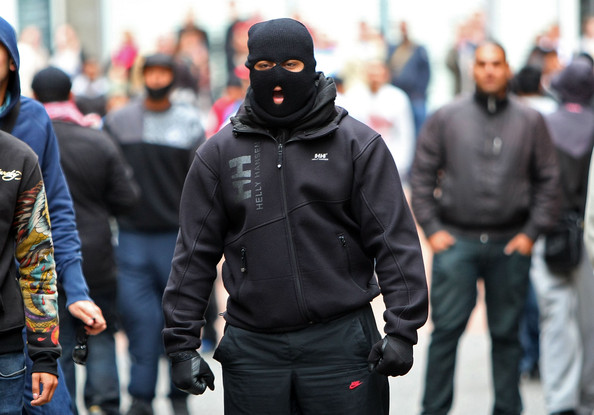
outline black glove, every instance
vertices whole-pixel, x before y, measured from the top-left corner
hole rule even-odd
[[[196,395],[201,395],[205,391],[207,387],[214,391],[214,375],[206,361],[195,351],[185,351],[168,354],[171,361],[171,375],[172,381],[177,388],[188,393]]]
[[[368,357],[369,369],[370,372],[374,371],[386,376],[399,376],[408,373],[413,364],[413,345],[399,338],[388,335],[381,340],[374,344]]]

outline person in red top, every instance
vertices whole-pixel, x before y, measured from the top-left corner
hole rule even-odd
[[[220,130],[238,110],[245,97],[246,92],[249,85],[249,70],[244,66],[238,66],[229,77],[224,93],[220,98],[216,100],[211,109],[209,116],[207,130],[207,137],[211,136]]]

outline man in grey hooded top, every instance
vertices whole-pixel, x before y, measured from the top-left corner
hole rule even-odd
[[[58,284],[63,288],[66,294],[66,304],[69,312],[85,324],[90,334],[96,334],[104,330],[106,326],[101,310],[90,298],[88,288],[82,270],[82,262],[81,249],[71,197],[61,167],[57,140],[49,118],[42,105],[34,99],[22,96],[20,92],[19,63],[19,55],[15,30],[7,21],[0,17],[0,52],[7,58],[1,60],[0,77],[0,129],[10,133],[29,145],[37,155],[45,184],[52,228]],[[31,407],[29,403],[31,396],[31,389],[28,384],[25,388],[27,413],[63,415],[70,405],[70,398],[61,381],[51,402],[43,407]],[[29,372],[32,362],[28,361],[26,366]],[[27,378],[28,383],[31,378],[30,373]]]

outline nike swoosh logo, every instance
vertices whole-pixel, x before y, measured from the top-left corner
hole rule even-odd
[[[356,388],[362,384],[362,382],[360,381],[354,381],[350,384],[349,389],[351,389],[352,390]]]

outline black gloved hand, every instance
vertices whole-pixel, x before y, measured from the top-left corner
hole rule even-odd
[[[408,373],[413,364],[413,345],[399,338],[388,335],[381,340],[374,344],[368,357],[369,369],[370,372],[374,371],[386,376],[399,376]]]
[[[196,395],[201,395],[205,391],[207,387],[214,391],[214,375],[206,361],[200,356],[198,352],[192,350],[168,354],[171,361],[171,375],[172,381],[177,388],[188,393]]]

